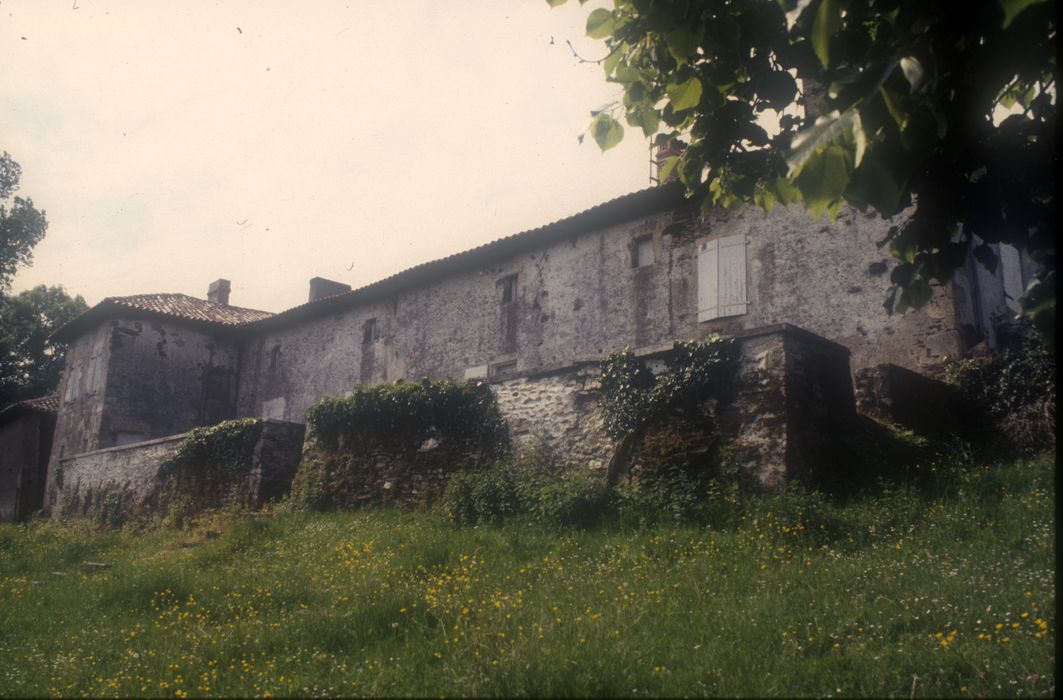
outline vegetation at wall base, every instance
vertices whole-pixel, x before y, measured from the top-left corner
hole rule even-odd
[[[743,497],[720,523],[632,523],[605,517],[595,528],[545,526],[519,519],[474,527],[452,525],[444,513],[381,509],[328,513],[293,512],[204,522],[194,531],[99,529],[87,522],[0,525],[0,695],[242,696],[381,695],[865,696],[946,697],[1053,696],[1056,682],[1055,509],[1054,454],[997,463],[963,452],[956,463],[935,465],[951,474],[935,492],[898,482],[843,504],[800,490]]]
[[[416,382],[355,387],[348,397],[328,397],[308,410],[310,442],[293,482],[289,507],[317,510],[352,509],[396,501],[417,502],[426,507],[442,490],[448,474],[454,470],[489,464],[509,453],[508,431],[489,386],[481,381],[423,380]]]
[[[183,526],[205,511],[243,506],[247,498],[248,477],[252,466],[255,447],[262,432],[262,419],[246,418],[225,421],[212,426],[196,428],[189,432],[179,445],[175,453],[162,464],[160,471],[160,487],[152,498],[147,499],[148,512],[140,518],[163,516],[169,524]]]
[[[982,424],[974,427],[1003,448],[1030,452],[1044,449],[1056,443],[1056,360],[1053,352],[1048,351],[1039,333],[1027,324],[1014,324],[1009,335],[1002,334],[1003,346],[1001,351],[985,356],[950,360],[945,367],[947,377],[958,389],[983,418]]]

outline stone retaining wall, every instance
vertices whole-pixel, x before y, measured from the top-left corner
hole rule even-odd
[[[104,504],[115,511],[113,515],[123,520],[132,517],[150,517],[159,491],[167,484],[162,465],[176,453],[186,433],[153,440],[84,453],[59,460],[53,486],[56,492],[51,500],[61,516],[83,517],[96,515]],[[247,477],[245,506],[256,510],[265,502],[287,493],[299,462],[305,426],[273,420],[263,420],[261,435],[254,448],[251,468]]]

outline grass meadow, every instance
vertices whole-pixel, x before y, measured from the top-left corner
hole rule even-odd
[[[527,521],[471,528],[452,525],[442,513],[387,510],[318,514],[288,512],[214,519],[189,530],[99,530],[86,523],[0,525],[0,696],[294,696],[334,695],[733,696],[1052,696],[1056,683],[1055,522],[1054,455],[1001,464],[973,463],[932,493],[897,486],[841,504],[797,493],[752,498],[737,506],[728,526],[607,523],[586,531]]]

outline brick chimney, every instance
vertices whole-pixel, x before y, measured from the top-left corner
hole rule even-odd
[[[231,287],[231,282],[226,279],[217,279],[209,285],[207,297],[208,301],[228,306]]]
[[[321,298],[347,292],[351,290],[351,286],[346,284],[319,277],[315,277],[310,280],[309,285],[309,301],[311,302]]]
[[[657,146],[654,162],[656,166],[656,173],[658,184],[662,184],[678,181],[679,177],[677,167],[673,167],[666,180],[661,180],[661,170],[670,156],[680,156],[688,144],[678,139],[671,139],[663,145]]]

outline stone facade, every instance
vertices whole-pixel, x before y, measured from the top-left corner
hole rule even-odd
[[[695,222],[684,209],[671,208],[500,259],[362,303],[282,323],[283,314],[262,324],[262,331],[243,345],[238,412],[301,422],[308,407],[324,396],[342,394],[353,385],[396,381],[400,379],[483,376],[497,382],[514,373],[542,371],[595,357],[626,345],[640,349],[719,332],[725,334],[788,322],[849,347],[855,368],[891,361],[919,371],[935,367],[947,355],[959,355],[963,349],[951,289],[943,287],[925,309],[893,318],[881,307],[889,285],[890,261],[874,243],[885,235],[888,223],[851,211],[842,212],[834,224],[815,220],[802,210],[776,207],[770,215],[755,209],[714,213],[707,221]],[[746,313],[699,322],[699,245],[735,235],[745,238]],[[648,241],[652,262],[637,267],[638,242]],[[503,302],[505,280],[515,280],[512,299]]]
[[[208,302],[183,295],[142,295],[107,299],[56,333],[69,344],[49,479],[65,458],[138,440],[148,440],[232,417],[261,417],[303,424],[308,408],[328,395],[345,395],[354,385],[426,378],[485,378],[492,383],[518,442],[546,436],[569,460],[601,467],[609,448],[594,421],[595,381],[590,365],[612,350],[627,346],[644,355],[678,340],[699,340],[713,333],[738,336],[778,324],[791,324],[846,348],[854,371],[887,362],[932,375],[946,355],[960,355],[979,342],[994,346],[993,321],[1011,308],[1005,294],[1022,282],[1023,262],[1008,254],[996,276],[971,268],[940,288],[926,308],[891,318],[882,308],[893,263],[877,245],[892,224],[851,210],[842,210],[834,222],[812,218],[805,210],[776,206],[769,214],[752,207],[697,216],[675,183],[630,194],[557,222],[414,268],[359,289],[315,277],[308,302],[274,315],[228,305],[228,281],[216,282]],[[816,377],[830,373],[833,393],[849,391],[837,370],[804,358],[812,336],[786,331],[782,349],[764,352],[765,362],[783,362],[786,379],[758,399],[759,411],[743,418],[742,436],[761,432],[762,478],[772,483],[784,463],[798,470],[814,443],[778,433],[773,416],[802,410],[796,397],[826,390]],[[770,441],[779,441],[780,459],[764,457]],[[810,415],[785,420],[787,432]]]
[[[167,460],[175,455],[186,434],[178,434],[138,443],[92,451],[59,459],[50,486],[53,490],[50,501],[59,513],[69,516],[88,516],[104,495],[118,499],[123,516],[148,516],[161,491],[166,488],[168,479],[164,466]],[[268,420],[263,422],[261,434],[254,448],[250,469],[240,490],[245,506],[254,509],[287,493],[300,460],[305,429],[303,425]]]

